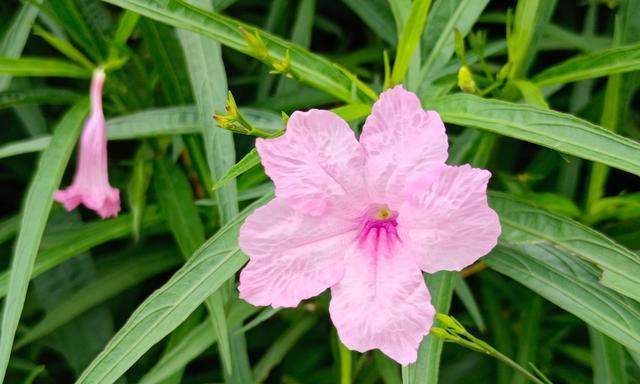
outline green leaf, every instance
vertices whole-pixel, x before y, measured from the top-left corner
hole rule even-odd
[[[36,0],[24,4],[11,23],[0,41],[0,57],[14,58],[18,58],[22,52],[27,40],[33,23],[38,14],[38,7],[44,0]],[[7,90],[11,82],[11,76],[0,76],[0,92]]]
[[[590,325],[622,344],[636,351],[640,350],[640,308],[638,303],[605,287],[598,281],[599,271],[588,263],[558,249],[548,242],[539,241],[512,245],[508,242],[503,242],[482,259],[492,268],[516,280],[555,304],[578,317]]]
[[[144,138],[149,138],[162,135],[176,135],[192,133],[196,133],[200,131],[199,120],[199,113],[195,107],[191,106],[179,106],[177,107],[171,107],[152,109],[113,118],[107,121],[108,135],[108,140],[124,140]]]
[[[366,1],[352,0],[343,0],[343,2],[357,14],[363,22],[381,38],[391,45],[396,45],[397,40],[397,36],[393,18],[386,0],[370,0]]]
[[[454,30],[457,29],[464,37],[468,33],[487,4],[489,0],[437,0],[434,5],[429,15],[422,39],[422,65],[417,84],[421,84],[420,93],[428,87],[433,75],[445,66],[454,53]]]
[[[240,32],[240,27],[251,33],[257,32],[266,45],[271,58],[282,62],[285,58],[285,52],[289,51],[291,59],[291,66],[294,77],[311,86],[324,91],[346,102],[352,102],[352,85],[351,80],[337,69],[327,60],[323,58],[275,36],[226,16],[214,13],[207,12],[184,3],[171,0],[104,0],[110,3],[141,14],[145,16],[176,27],[192,31],[213,39],[226,46],[257,58],[270,64],[268,60],[250,48]],[[364,100],[363,94],[356,94],[356,100]]]
[[[79,93],[65,89],[47,88],[37,88],[33,89],[27,89],[11,90],[0,92],[0,108],[5,108],[18,105],[31,104],[56,104],[54,105],[72,103],[78,100],[81,96]]]
[[[205,241],[205,230],[197,210],[189,181],[186,176],[177,165],[166,158],[155,160],[154,184],[156,195],[163,214],[185,259],[189,258]]]
[[[629,379],[626,373],[625,360],[625,351],[623,347],[615,341],[589,326],[589,332],[592,350],[593,384],[624,383],[628,383]]]
[[[413,55],[416,48],[420,41],[420,38],[425,27],[428,12],[431,4],[431,0],[417,0],[412,3],[410,11],[401,33],[397,49],[393,68],[391,76],[392,84],[399,84],[403,81]]]
[[[239,227],[246,217],[257,207],[265,203],[272,196],[265,196],[247,208],[237,217],[222,228],[198,250],[182,268],[164,285],[142,303],[131,316],[127,322],[116,334],[103,351],[90,365],[78,380],[78,384],[85,383],[112,383],[129,368],[148,350],[185,320],[193,311],[241,268],[248,258],[240,251],[237,242]]]
[[[549,106],[540,88],[535,84],[529,81],[523,80],[517,80],[513,82],[518,88],[522,94],[526,102],[531,105],[546,109],[549,109]]]
[[[63,60],[46,58],[32,57],[12,58],[0,57],[0,74],[6,74],[14,76],[52,77],[87,78],[91,77],[91,71],[87,69]]]
[[[629,295],[640,302],[640,256],[618,244],[600,233],[568,218],[548,212],[542,210],[511,196],[494,192],[491,196],[492,207],[497,211],[500,216],[503,231],[502,240],[512,244],[521,244],[531,242],[541,242],[549,244],[568,254],[574,255],[597,265],[605,274],[612,273],[625,279],[626,283],[637,288]],[[602,283],[612,289],[624,294],[629,293],[626,289],[621,289],[618,284],[619,280],[611,280],[603,278]]]
[[[220,188],[257,165],[260,164],[260,158],[255,148],[252,148],[250,152],[234,165],[214,184],[213,189],[216,190]]]
[[[510,66],[509,71],[509,78],[513,80],[519,79],[525,76],[537,51],[537,42],[541,34],[537,31],[544,30],[545,26],[549,20],[556,4],[556,0],[519,0],[516,6],[515,15],[513,19],[513,27],[510,31],[511,25],[507,25],[507,34],[508,54]]]
[[[4,158],[27,153],[37,152],[43,150],[48,147],[48,146],[51,141],[52,137],[48,135],[46,135],[18,141],[14,142],[7,143],[0,146],[0,158]]]
[[[96,246],[112,240],[132,235],[132,220],[130,215],[124,214],[116,218],[105,221],[97,221],[85,224],[81,227],[69,229],[57,235],[55,240],[45,236],[30,277],[32,279],[80,253],[87,251]],[[162,217],[157,207],[148,207],[143,220],[142,229],[151,231],[156,229],[162,221]],[[7,294],[10,271],[0,273],[0,299]]]
[[[275,366],[281,362],[284,357],[301,337],[315,324],[316,319],[310,316],[305,316],[302,320],[297,321],[278,338],[272,344],[259,361],[255,364],[254,373],[255,381],[260,383],[265,381],[268,377],[270,372]]]
[[[217,181],[235,164],[235,147],[232,133],[218,128],[211,116],[212,112],[224,110],[227,96],[227,80],[219,43],[206,36],[186,30],[178,30],[177,33],[184,52],[195,102],[199,112],[201,132],[204,139],[207,161],[212,180]],[[224,312],[225,301],[221,292],[208,299],[207,304],[211,314],[212,324],[217,333],[219,350],[225,370],[225,374],[235,380],[245,380],[250,376],[248,358],[232,359],[232,345]],[[234,180],[230,180],[223,188],[216,190],[215,196],[221,226],[226,223],[238,214],[237,188]],[[212,10],[212,4],[206,0],[193,0],[189,2],[197,7],[192,9],[204,12]]]
[[[196,358],[212,346],[217,340],[217,333],[212,329],[211,320],[207,319],[194,328],[183,338],[164,354],[156,364],[140,379],[139,384],[155,384],[160,383],[185,367],[188,363]]]
[[[454,291],[458,297],[462,302],[465,308],[469,314],[480,331],[484,333],[486,331],[486,327],[485,322],[476,300],[467,283],[463,277],[459,274],[455,274],[455,282]]]
[[[640,44],[635,44],[607,49],[602,51],[589,53],[584,55],[577,56],[546,69],[534,77],[532,81],[537,85],[542,87],[607,76],[613,74],[639,70],[640,68]]]
[[[82,123],[88,112],[88,104],[87,100],[82,100],[68,111],[55,128],[51,144],[42,154],[32,182],[29,187],[25,199],[20,228],[12,259],[7,295],[4,305],[0,330],[0,381],[3,381],[8,363],[16,330],[18,326],[35,260],[42,237],[53,202],[52,196],[58,187],[82,127]]]
[[[640,143],[607,131],[598,126],[570,115],[550,110],[545,110],[530,106],[491,99],[485,99],[463,93],[425,101],[424,104],[430,109],[438,110],[445,122],[478,128],[548,147],[557,151],[600,162],[640,176]]]
[[[417,361],[413,364],[402,367],[402,374],[403,384],[437,383],[439,375],[441,353],[443,347],[443,343],[441,339],[435,336],[428,334],[422,341],[419,348]],[[455,272],[442,271],[434,274],[427,275],[426,280],[427,285],[432,296],[432,303],[438,313],[448,313],[450,306],[455,283],[454,276]]]
[[[88,284],[67,297],[50,311],[15,344],[15,350],[22,347],[49,334],[61,326],[72,320],[81,314],[132,287],[136,286],[150,277],[174,267],[180,264],[182,260],[174,249],[166,248],[161,250],[154,250],[136,254],[127,251],[121,256],[112,257],[108,262],[104,262],[100,265],[98,276]]]
[[[34,27],[34,34],[43,38],[48,43],[69,59],[90,70],[94,69],[95,65],[70,43],[67,41],[59,38],[40,27],[36,24]]]
[[[217,334],[213,332],[210,320],[206,320],[189,331],[187,335],[177,343],[166,353],[162,357],[140,380],[139,384],[155,384],[161,382],[175,373],[182,369],[212,346],[217,340]],[[236,327],[260,309],[243,302],[239,302],[239,305],[233,306],[227,320],[231,327]]]

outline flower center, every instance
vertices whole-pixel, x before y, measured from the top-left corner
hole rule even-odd
[[[397,241],[400,241],[397,230],[397,212],[393,211],[385,204],[374,204],[368,209],[363,218],[363,225],[358,237],[359,245],[375,252],[382,251],[390,252]]]

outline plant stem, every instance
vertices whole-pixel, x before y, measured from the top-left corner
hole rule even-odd
[[[524,368],[509,358],[498,351],[494,349],[486,352],[490,355],[501,361],[519,372],[532,382],[538,384],[544,384],[546,383],[536,377]]]

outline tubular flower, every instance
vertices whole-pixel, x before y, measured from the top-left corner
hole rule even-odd
[[[106,125],[102,109],[102,90],[105,79],[105,72],[101,69],[97,69],[93,74],[90,93],[91,103],[91,113],[84,126],[80,141],[79,153],[76,171],[73,182],[67,189],[56,191],[55,200],[63,204],[66,210],[73,210],[81,203],[93,210],[102,218],[116,216],[120,210],[120,203],[119,190],[110,186],[108,178],[107,148]]]
[[[359,142],[346,122],[332,112],[320,110],[295,113],[289,118],[285,135],[274,139],[258,139],[256,145],[267,173],[275,183],[276,198],[250,215],[240,230],[240,247],[251,259],[240,275],[240,296],[251,304],[290,307],[331,288],[330,315],[342,342],[351,349],[362,352],[377,348],[404,366],[416,360],[419,344],[431,327],[435,311],[421,271],[432,273],[443,270],[458,271],[474,262],[494,248],[501,230],[497,214],[488,206],[486,190],[490,172],[466,166],[446,166],[448,144],[443,123],[436,111],[424,111],[417,96],[398,86],[381,94],[365,124]]]

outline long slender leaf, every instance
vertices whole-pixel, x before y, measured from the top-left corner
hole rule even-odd
[[[586,159],[601,162],[610,166],[640,175],[640,143],[607,131],[593,124],[570,115],[554,111],[502,101],[482,98],[466,94],[458,94],[425,101],[427,108],[437,110],[445,122],[478,128],[548,147],[561,152],[574,155]]]
[[[489,0],[438,0],[434,4],[427,20],[427,25],[423,33],[421,53],[422,57],[422,64],[419,77],[418,84],[422,84],[420,94],[426,88],[432,76],[449,61],[454,52],[454,30],[457,29],[463,36],[467,34],[487,4]]]
[[[640,44],[635,44],[607,49],[602,51],[590,53],[572,58],[548,68],[534,77],[533,82],[540,86],[547,86],[607,76],[614,74],[639,70],[640,68]]]
[[[14,58],[0,57],[0,74],[6,74],[14,76],[58,77],[83,78],[89,78],[91,75],[91,71],[87,69],[63,60],[55,59],[30,57]]]
[[[248,259],[239,249],[236,241],[240,224],[256,207],[265,203],[271,196],[266,196],[244,210],[238,217],[231,221],[203,245],[185,265],[167,283],[148,298],[131,316],[127,322],[114,337],[99,356],[95,359],[78,380],[78,383],[112,383],[139,359],[143,354],[186,319],[202,302],[219,288],[223,283],[237,272]]]
[[[42,4],[43,0],[34,0],[33,2],[25,3],[15,17],[2,37],[0,44],[0,57],[15,58],[20,56],[26,43],[30,31],[33,23],[38,14],[38,5]],[[0,92],[7,90],[11,81],[11,76],[5,75],[0,77]]]
[[[431,0],[417,0],[412,3],[410,11],[401,33],[397,49],[394,65],[391,76],[392,84],[400,84],[404,78],[417,45],[419,44],[422,33],[425,27],[425,23],[427,19],[427,15],[431,4]]]
[[[523,284],[563,309],[572,313],[603,333],[633,350],[640,351],[640,309],[638,303],[603,286],[598,282],[599,272],[594,267],[585,262],[559,250],[547,243],[516,245],[506,245],[502,243],[483,259],[490,267]]]
[[[42,154],[33,180],[25,198],[20,228],[13,255],[6,300],[5,298],[0,331],[0,382],[4,378],[12,347],[15,334],[23,308],[29,282],[40,243],[53,201],[52,197],[60,182],[82,127],[82,123],[88,111],[88,102],[83,100],[70,109],[63,117],[56,127],[51,146]]]
[[[438,381],[440,365],[440,360],[443,344],[441,339],[432,335],[427,335],[422,341],[420,346],[416,363],[403,368],[403,374],[402,376],[404,384],[435,383]],[[443,271],[427,276],[426,281],[432,296],[432,303],[438,313],[448,313],[455,284],[454,272]]]
[[[204,138],[207,161],[212,180],[218,180],[235,164],[235,149],[232,133],[218,128],[210,115],[212,111],[220,111],[224,109],[227,95],[227,80],[224,64],[222,60],[220,44],[205,36],[186,30],[178,30],[178,37],[184,51],[194,97],[199,113],[201,131]],[[224,312],[224,298],[222,291],[217,293],[206,302],[210,310],[212,324],[217,333],[218,344],[226,375],[230,375],[237,380],[246,380],[250,377],[248,358],[239,359],[235,362],[232,358],[231,342]],[[231,180],[222,188],[215,191],[215,197],[221,226],[237,215],[238,211],[237,193],[235,180]],[[190,2],[203,11],[212,11],[212,4],[205,0],[191,0]]]
[[[258,383],[264,382],[268,377],[270,371],[278,364],[301,337],[315,324],[315,319],[312,317],[308,316],[303,319],[295,323],[280,336],[270,347],[256,364],[254,370],[254,374],[255,378]]]
[[[592,349],[592,359],[594,375],[593,380],[593,384],[622,383],[629,383],[626,372],[625,361],[625,351],[622,346],[610,338],[590,327],[589,332]]]
[[[294,75],[303,82],[331,94],[344,101],[348,102],[352,101],[352,83],[346,75],[338,70],[327,60],[281,39],[231,18],[214,13],[206,12],[182,2],[170,0],[103,0],[141,14],[145,16],[176,27],[189,30],[211,38],[231,48],[265,61],[261,54],[251,49],[247,44],[240,31],[240,26],[250,32],[258,32],[266,45],[270,55],[273,59],[281,61],[285,60],[285,52],[289,50],[291,59],[291,69]],[[365,100],[364,96],[359,94],[358,99]]]
[[[500,216],[503,229],[502,239],[512,244],[524,244],[532,242],[540,242],[548,244],[568,254],[574,255],[597,265],[603,272],[602,284],[623,294],[629,294],[633,298],[640,301],[640,255],[634,253],[594,230],[565,217],[544,211],[520,200],[504,194],[493,193],[491,199],[493,206]],[[620,276],[629,284],[633,284],[635,290],[619,289],[616,280],[609,280],[605,278],[611,273]]]
[[[78,254],[111,240],[132,235],[132,220],[130,215],[126,214],[112,220],[89,223],[79,228],[74,228],[66,231],[55,241],[49,240],[47,236],[43,238],[43,242],[52,243],[49,247],[40,250],[34,264],[30,279],[34,278]],[[142,230],[153,230],[161,223],[163,218],[156,207],[149,207],[146,212],[142,224]],[[7,294],[11,271],[0,273],[0,299]]]
[[[98,305],[152,276],[176,266],[180,264],[181,259],[175,250],[166,248],[161,250],[156,250],[132,257],[128,252],[122,256],[113,258],[108,266],[103,265],[97,278],[76,292],[66,298],[60,303],[22,337],[15,345],[16,349],[26,345],[47,335],[89,309]]]

